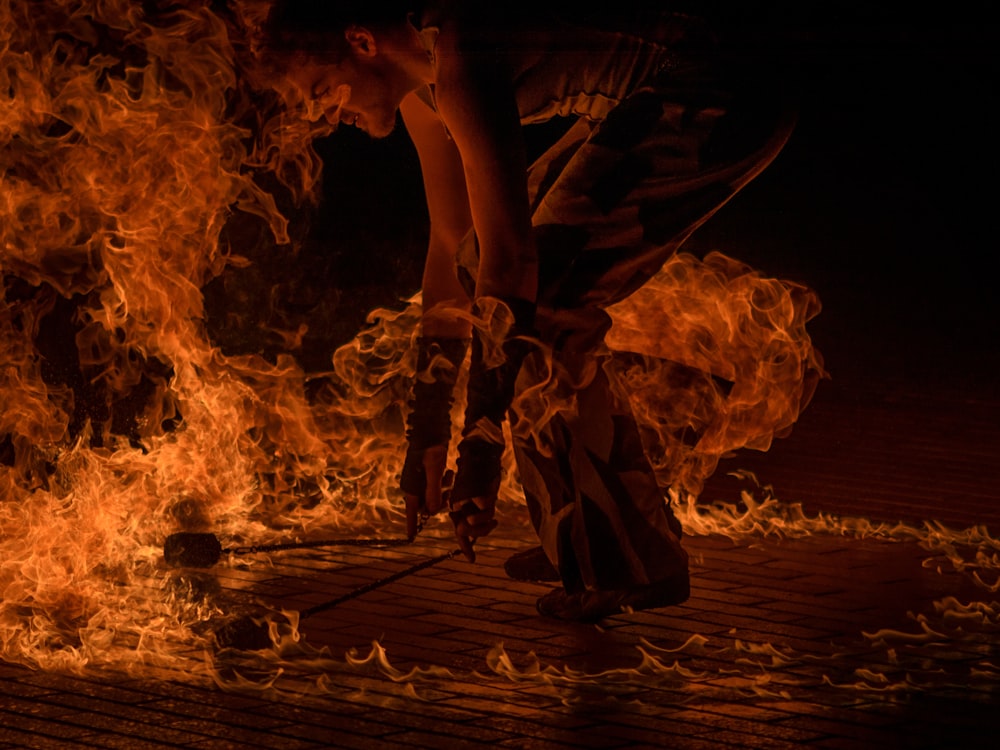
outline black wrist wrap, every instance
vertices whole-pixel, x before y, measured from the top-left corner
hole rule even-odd
[[[468,348],[468,341],[461,339],[451,339],[431,337],[421,337],[418,341],[417,368],[411,398],[409,402],[410,412],[407,418],[407,439],[412,448],[423,449],[437,445],[448,445],[451,433],[451,410],[454,387]]]
[[[514,321],[501,345],[504,361],[490,368],[484,361],[484,344],[481,331],[477,331],[473,339],[463,439],[459,446],[458,469],[451,497],[452,504],[471,498],[495,494],[499,485],[504,444],[502,425],[513,399],[516,380],[522,364],[533,344],[527,339],[534,335],[535,304],[519,299],[503,300],[513,314]]]

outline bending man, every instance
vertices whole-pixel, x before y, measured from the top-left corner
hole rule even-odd
[[[279,2],[269,19],[264,56],[294,86],[314,114],[382,137],[393,131],[399,112],[419,155],[430,218],[430,238],[423,279],[423,313],[417,379],[408,424],[409,447],[401,480],[411,536],[419,514],[442,511],[445,496],[459,543],[472,560],[474,541],[492,531],[505,442],[503,424],[509,417],[519,478],[542,547],[511,559],[505,568],[515,577],[559,580],[562,585],[538,600],[541,614],[588,622],[622,611],[678,604],[689,596],[687,556],[680,544],[681,531],[648,464],[626,399],[611,387],[603,338],[611,323],[605,308],[632,293],[653,275],[693,231],[769,163],[786,141],[791,127],[764,87],[737,83],[723,70],[709,35],[691,18],[665,15],[644,24],[642,33],[573,24],[548,16],[510,18],[500,9],[459,2]],[[441,492],[450,436],[452,389],[472,338],[466,413],[453,489]],[[573,125],[531,165],[527,162],[523,126],[563,117]],[[529,394],[541,394],[559,404],[540,418]]]

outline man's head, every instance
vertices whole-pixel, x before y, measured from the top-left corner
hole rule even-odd
[[[288,105],[310,120],[325,118],[332,124],[344,123],[357,126],[375,137],[383,137],[393,130],[402,93],[393,73],[392,61],[382,54],[381,31],[404,23],[414,3],[347,0],[276,0],[260,30],[256,56],[268,85],[278,90]]]

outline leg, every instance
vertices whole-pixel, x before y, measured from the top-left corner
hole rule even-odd
[[[628,296],[651,278],[692,232],[770,162],[788,137],[791,122],[742,114],[731,92],[695,72],[636,93],[601,124],[579,122],[533,166],[529,178],[541,267],[539,312],[542,342],[551,348],[551,360],[538,355],[526,364],[517,388],[524,398],[511,419],[520,478],[543,549],[562,579],[563,587],[539,602],[542,612],[572,619],[597,619],[628,606],[639,608],[675,603],[687,597],[687,560],[628,408],[610,389],[601,354],[608,320],[602,308]]]
[[[557,146],[532,166],[533,224],[540,257],[540,303],[555,308],[606,307],[629,296],[653,276],[690,235],[771,162],[788,139],[795,119],[780,108],[738,98],[725,87],[692,75],[693,80],[672,77],[658,87],[641,90],[618,106],[602,124],[578,123]]]
[[[585,316],[555,313],[544,316],[540,327],[543,337],[551,340],[557,330],[560,343],[550,360],[541,351],[526,363],[517,384],[523,397],[514,407],[511,421],[518,472],[535,528],[549,559],[556,565],[567,593],[578,593],[588,590],[619,591],[670,579],[687,572],[687,559],[658,484],[646,458],[628,404],[609,387],[605,364],[608,358],[597,350],[592,341],[600,341],[608,321],[606,314],[596,310]]]

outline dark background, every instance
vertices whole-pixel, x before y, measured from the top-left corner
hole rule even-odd
[[[851,389],[852,382],[883,383],[885,388],[941,388],[995,394],[997,308],[992,258],[997,248],[993,177],[997,167],[997,53],[1000,32],[982,2],[902,12],[856,3],[820,4],[773,2],[724,7],[723,3],[698,3],[730,46],[773,63],[800,112],[798,127],[778,160],[693,236],[685,249],[698,255],[717,249],[771,275],[803,283],[818,291],[824,310],[809,327],[833,378],[820,388]],[[310,324],[299,356],[308,370],[327,369],[332,348],[351,338],[373,306],[394,306],[418,288],[426,221],[416,157],[404,130],[377,142],[347,127],[316,145],[326,164],[324,200],[317,212],[301,215],[295,226],[302,244],[293,258],[286,247],[259,253],[256,267],[208,289],[209,315],[225,306],[231,319],[240,299],[228,292],[241,285],[248,311],[241,325],[217,333],[224,347],[269,351],[274,345],[259,329],[261,314],[273,325]],[[271,303],[261,308],[254,283]]]
[[[810,328],[834,378],[829,385],[882,379],[890,389],[904,382],[918,388],[984,389],[995,395],[997,308],[993,257],[997,248],[993,175],[997,169],[998,27],[984,7],[969,3],[904,13],[855,4],[825,5],[825,12],[789,5],[774,17],[773,31],[761,24],[759,35],[783,56],[802,111],[797,130],[776,162],[694,237],[689,248],[696,252],[716,247],[774,275],[801,281],[817,290],[825,308]]]

